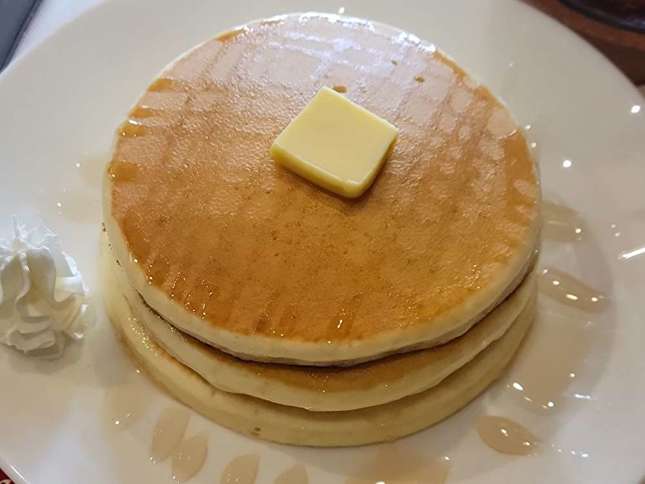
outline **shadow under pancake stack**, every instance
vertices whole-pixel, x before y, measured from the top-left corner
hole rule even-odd
[[[539,182],[525,140],[506,108],[445,55],[413,35],[366,21],[326,15],[287,15],[246,25],[199,45],[169,65],[147,89],[118,131],[113,155],[105,173],[104,220],[106,231],[103,256],[108,312],[122,339],[143,368],[174,396],[221,425],[268,440],[298,445],[347,446],[391,440],[424,429],[462,408],[495,380],[509,363],[532,322],[535,306],[534,264],[539,242]],[[356,201],[339,198],[273,163],[268,153],[273,140],[323,86],[330,86],[400,129],[396,146],[370,189]]]

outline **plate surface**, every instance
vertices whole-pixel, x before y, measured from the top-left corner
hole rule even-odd
[[[544,248],[540,265],[547,270],[542,279],[539,318],[518,359],[499,383],[457,415],[432,428],[396,443],[398,449],[432,459],[447,456],[452,464],[447,482],[636,483],[645,476],[645,421],[641,404],[645,400],[642,316],[645,312],[645,106],[638,92],[603,57],[570,32],[530,8],[513,0],[450,1],[318,0],[216,1],[116,0],[88,12],[13,65],[0,78],[0,230],[7,230],[9,215],[40,216],[61,236],[64,248],[76,258],[100,306],[101,292],[96,276],[100,215],[100,172],[107,157],[114,129],[152,77],[177,54],[229,27],[256,18],[294,11],[316,10],[368,18],[403,28],[438,45],[504,100],[527,131],[539,162],[547,204]],[[9,349],[0,348],[0,466],[19,482],[131,483],[172,481],[170,461],[154,464],[149,459],[153,428],[163,408],[180,406],[136,371],[116,340],[101,309],[98,321],[82,344],[69,347],[63,359],[51,363],[27,360]],[[242,453],[260,455],[259,483],[270,482],[295,461],[306,465],[311,482],[342,482],[377,455],[379,447],[321,450],[274,445],[233,434],[192,413],[187,434],[207,433],[208,455],[204,467],[191,482],[217,482],[227,462]],[[481,414],[502,415],[522,423],[543,441],[539,453],[526,457],[503,456],[483,444],[474,426]],[[114,402],[124,389],[136,388],[137,402],[121,410]],[[115,417],[126,417],[126,425],[114,426]]]

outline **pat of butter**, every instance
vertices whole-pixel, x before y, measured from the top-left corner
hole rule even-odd
[[[343,196],[353,198],[360,196],[370,186],[394,143],[398,133],[398,129],[388,122],[349,100],[344,96],[329,88],[323,87],[303,110],[284,130],[276,139],[271,147],[271,155],[276,162],[286,167],[319,186]]]

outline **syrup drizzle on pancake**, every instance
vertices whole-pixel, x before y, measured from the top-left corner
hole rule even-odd
[[[143,119],[155,116],[157,113],[153,108],[143,105],[139,105],[132,110],[130,114],[131,118],[139,119]]]
[[[136,164],[125,161],[115,161],[117,162],[112,162],[108,170],[108,173],[113,179],[125,182],[128,181],[132,181],[136,179],[139,172],[139,168]]]
[[[119,132],[120,136],[125,138],[129,138],[143,136],[146,131],[146,127],[140,123],[134,120],[130,119],[121,125]]]
[[[330,341],[352,353],[391,331],[412,334],[454,310],[469,306],[466,301],[482,296],[495,284],[511,260],[515,272],[536,241],[538,192],[535,170],[524,139],[509,114],[485,88],[474,84],[458,66],[415,36],[362,21],[307,15],[282,17],[203,44],[176,61],[148,89],[119,132],[113,163],[137,163],[140,173],[112,180],[112,210],[125,244],[154,288],[137,288],[162,315],[167,311],[146,292],[159,289],[175,309],[202,330],[206,341],[250,358],[275,359],[274,355],[256,355],[255,342],[270,339],[273,347],[299,352],[300,343],[315,346],[322,356],[280,358],[309,363],[367,359],[394,348],[368,349],[365,356],[335,356]],[[402,127],[401,140],[369,197],[352,205],[335,199],[278,170],[266,158],[267,144],[322,84],[344,88],[352,99]],[[363,298],[350,323],[332,326],[330,322],[355,294]],[[239,335],[250,347],[230,348],[218,339],[220,329]],[[400,337],[401,348],[409,344]]]

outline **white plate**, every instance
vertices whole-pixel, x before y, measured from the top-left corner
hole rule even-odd
[[[452,464],[448,482],[482,482],[635,483],[645,475],[645,442],[643,328],[645,281],[645,240],[645,106],[636,89],[598,53],[560,25],[516,1],[448,1],[324,0],[216,1],[137,0],[111,2],[85,14],[23,58],[0,77],[0,221],[12,214],[40,214],[60,235],[100,300],[96,279],[100,190],[98,180],[115,127],[152,77],[177,54],[224,29],[252,19],[292,11],[339,11],[399,26],[437,44],[505,100],[535,142],[546,198],[576,209],[584,220],[580,241],[546,241],[541,263],[571,273],[607,295],[608,303],[603,311],[582,311],[544,294],[535,331],[508,375],[461,413],[397,445],[428,457],[449,456]],[[135,375],[103,314],[83,344],[69,348],[63,360],[52,363],[28,361],[12,351],[0,347],[0,466],[19,482],[60,483],[171,482],[169,462],[154,464],[148,460],[152,429],[162,407],[178,405],[141,376]],[[207,463],[192,482],[217,482],[225,463],[240,453],[258,453],[261,458],[258,482],[269,482],[294,460],[306,464],[312,482],[340,482],[379,449],[320,450],[278,446],[239,436],[193,414],[188,434],[206,430],[210,439]],[[474,428],[475,418],[484,413],[503,415],[521,422],[543,440],[542,451],[532,457],[513,457],[499,454],[484,445]],[[130,427],[116,431],[106,415],[106,392],[128,378],[137,380],[146,409]],[[526,399],[539,397],[544,409]],[[559,228],[550,223],[546,235]]]

